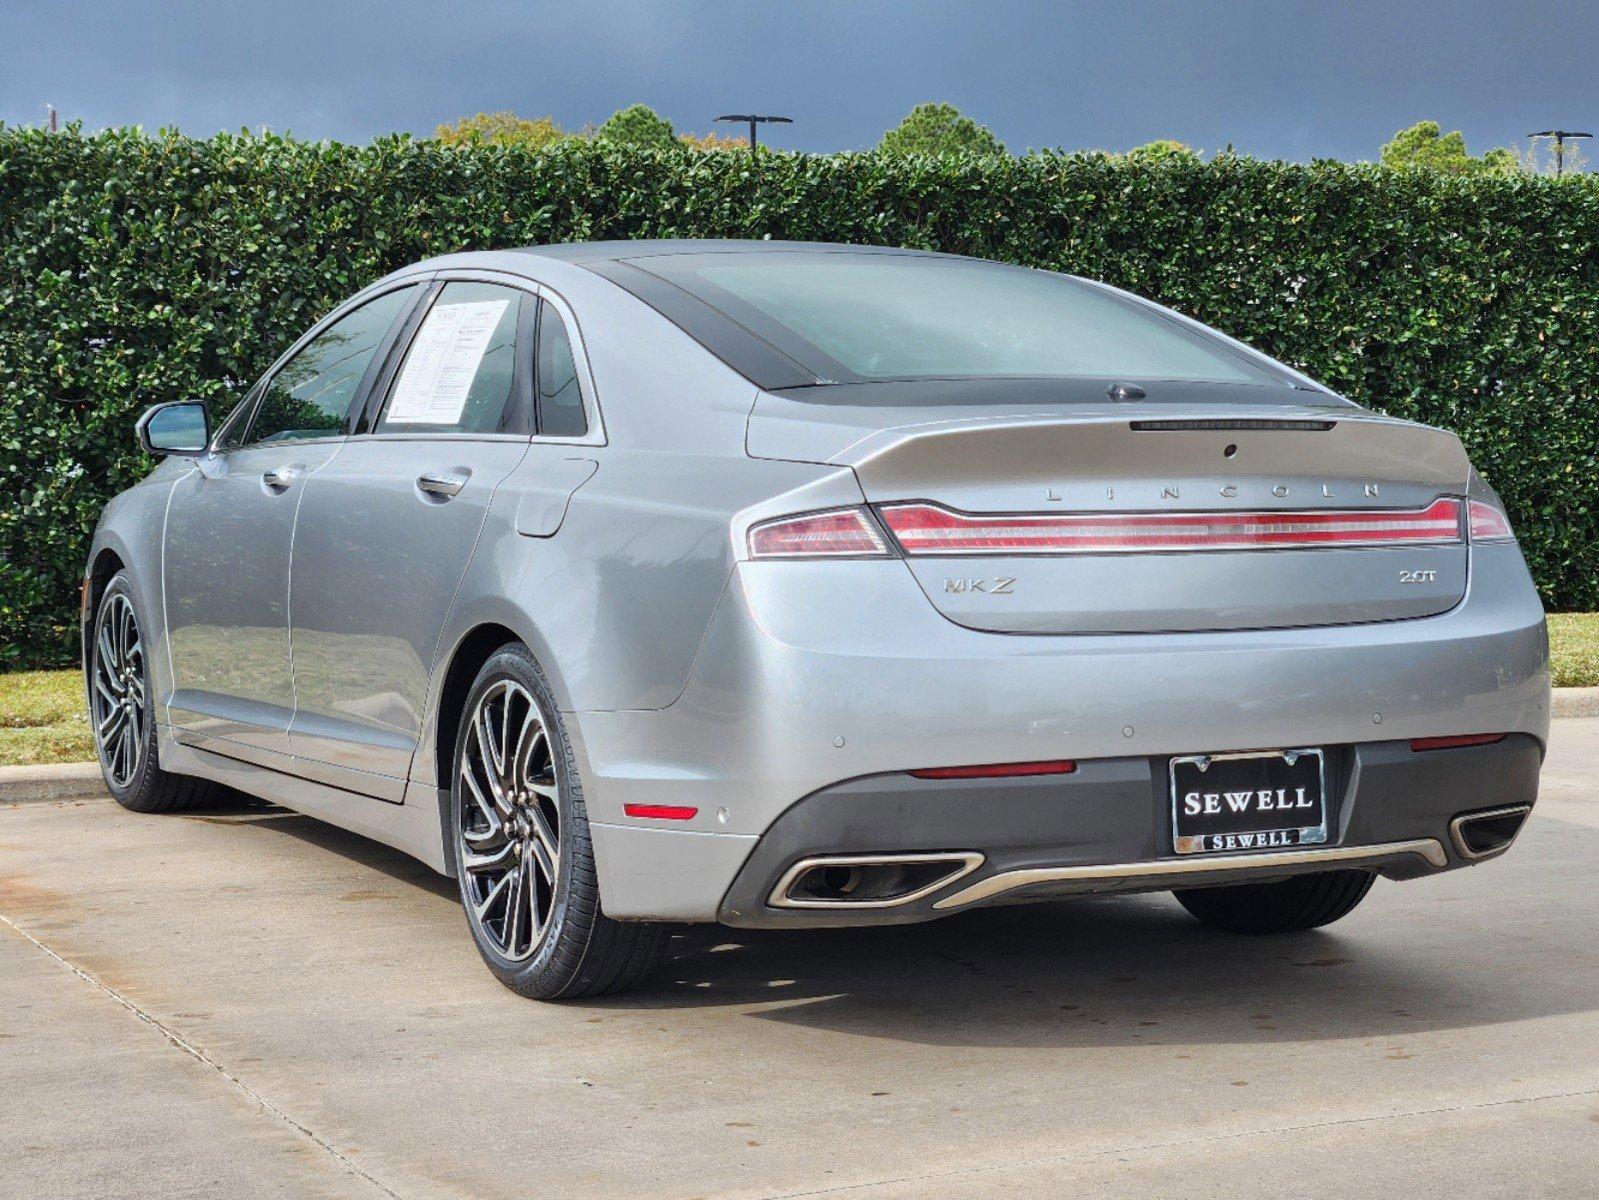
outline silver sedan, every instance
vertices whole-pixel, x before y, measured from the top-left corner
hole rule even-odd
[[[492,973],[523,994],[549,999],[621,990],[649,973],[674,922],[789,928],[920,921],[989,904],[1113,890],[1170,890],[1199,921],[1241,933],[1301,930],[1345,916],[1378,878],[1410,879],[1492,858],[1509,847],[1534,800],[1548,726],[1547,644],[1540,603],[1500,503],[1452,434],[1369,412],[1245,346],[1145,300],[1079,278],[951,256],[831,245],[687,241],[594,244],[454,255],[407,267],[355,294],[291,345],[216,429],[204,404],[176,401],[146,412],[137,434],[162,463],[106,507],[87,564],[82,612],[85,672],[107,785],[121,804],[150,813],[196,804],[223,783],[380,840],[457,879],[472,935]]]

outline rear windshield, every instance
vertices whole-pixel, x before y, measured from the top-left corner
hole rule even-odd
[[[887,254],[808,252],[662,255],[632,261],[731,317],[820,377],[841,382],[965,378],[1103,378],[1290,385],[1287,378],[1167,314],[1091,284],[1049,272],[966,259]]]

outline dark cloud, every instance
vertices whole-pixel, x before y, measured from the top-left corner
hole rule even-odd
[[[91,128],[120,124],[175,125],[193,134],[264,125],[306,136],[361,140],[392,130],[423,132],[465,113],[507,108],[577,127],[636,101],[650,104],[684,130],[704,131],[718,112],[753,108],[794,116],[796,125],[770,134],[773,145],[808,150],[865,148],[917,101],[948,100],[988,125],[1012,147],[1118,148],[1170,136],[1211,151],[1227,143],[1260,156],[1369,158],[1395,129],[1426,117],[1463,130],[1476,151],[1552,124],[1599,126],[1599,9],[1592,0],[1367,2],[1142,0],[1133,3],[1055,4],[1026,0],[809,0],[779,4],[734,0],[561,3],[293,0],[251,4],[0,0],[0,121],[37,123],[47,102]]]

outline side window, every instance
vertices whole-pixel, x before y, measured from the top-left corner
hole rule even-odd
[[[331,436],[341,432],[349,408],[373,358],[393,322],[411,301],[413,288],[402,288],[374,299],[340,319],[305,346],[276,372],[267,386],[243,444],[273,443]]]
[[[378,433],[406,431],[492,433],[518,426],[516,418],[519,401],[525,413],[528,384],[518,371],[517,336],[522,305],[537,303],[530,294],[505,286],[471,282],[446,283],[413,337],[375,429]],[[526,432],[525,418],[519,427]]]
[[[557,310],[547,302],[541,302],[538,338],[537,371],[537,432],[544,436],[578,436],[587,432],[587,422],[571,344],[564,321]]]

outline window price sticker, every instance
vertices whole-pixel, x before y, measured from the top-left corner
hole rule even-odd
[[[405,424],[447,425],[458,423],[493,333],[509,303],[508,298],[434,306],[414,340],[385,419],[388,423]]]

